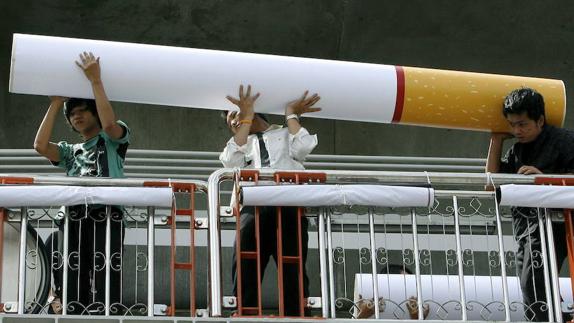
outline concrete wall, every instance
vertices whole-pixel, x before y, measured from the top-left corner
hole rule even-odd
[[[9,94],[7,90],[10,61],[11,40],[13,32],[250,52],[471,71],[565,79],[568,94],[572,92],[574,57],[571,53],[574,43],[574,25],[571,15],[574,10],[574,1],[460,1],[308,0],[179,0],[25,0],[13,1],[5,0],[0,3],[0,148],[31,148],[35,133],[48,103],[48,98]],[[306,127],[320,135],[320,144],[315,153],[386,155],[479,157],[486,155],[488,135],[483,133],[393,125],[309,119],[304,121]],[[134,134],[132,148],[217,151],[222,148],[229,135],[217,112],[204,110],[117,103],[115,107],[119,117],[129,122]],[[63,117],[57,125],[54,138],[79,139],[65,126]],[[567,127],[573,124],[574,118],[567,113]]]

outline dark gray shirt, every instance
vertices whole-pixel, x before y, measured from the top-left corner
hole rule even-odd
[[[518,169],[523,166],[533,166],[537,168],[545,174],[559,174],[574,173],[574,132],[570,130],[554,127],[549,125],[545,125],[542,131],[536,139],[529,143],[515,143],[509,150],[501,162],[500,169],[500,173],[517,173]],[[517,241],[525,243],[527,238],[538,240],[538,232],[537,208],[513,207],[512,209],[514,232]]]

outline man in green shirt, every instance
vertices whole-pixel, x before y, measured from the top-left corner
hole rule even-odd
[[[54,165],[65,169],[67,176],[111,177],[115,178],[123,177],[123,166],[131,132],[126,124],[116,118],[103,86],[99,61],[93,54],[84,52],[76,63],[81,68],[91,85],[95,100],[73,98],[66,101],[61,97],[51,97],[51,103],[39,128],[34,143],[35,150],[48,159]],[[105,253],[106,207],[102,205],[79,205],[69,207],[68,274],[67,312],[71,314],[103,314],[105,301]],[[121,259],[124,231],[122,223],[123,209],[114,205],[111,209],[111,254],[110,301],[112,313],[119,311],[121,283]],[[83,142],[74,144],[63,142],[55,143],[50,141],[55,119],[62,109],[66,118],[72,129],[82,137]],[[61,298],[61,271],[55,273],[56,296]]]

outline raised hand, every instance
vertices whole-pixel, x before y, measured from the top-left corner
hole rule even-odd
[[[57,106],[63,106],[63,104],[70,98],[59,96],[49,96],[51,103],[51,104],[55,104]]]
[[[96,58],[91,52],[84,52],[79,55],[81,61],[75,61],[76,64],[81,68],[88,79],[92,83],[97,83],[101,82],[101,74],[99,62],[99,57]]]
[[[253,118],[254,112],[254,104],[260,95],[260,92],[252,96],[251,93],[251,85],[247,85],[247,90],[244,94],[244,86],[240,84],[239,91],[239,99],[228,95],[226,98],[240,109],[240,113],[243,118]]]
[[[307,113],[309,113],[321,111],[321,108],[317,107],[311,107],[320,100],[320,96],[316,93],[307,98],[309,91],[305,91],[303,95],[299,99],[292,101],[287,104],[285,112],[286,116],[293,114],[300,115]]]
[[[520,167],[517,172],[519,174],[529,175],[538,174],[542,174],[544,173],[537,168],[533,166],[525,166],[527,165]]]

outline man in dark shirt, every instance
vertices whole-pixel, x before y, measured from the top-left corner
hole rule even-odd
[[[532,89],[522,88],[512,91],[505,99],[502,112],[510,125],[512,134],[502,133],[492,133],[486,167],[486,172],[499,173],[514,173],[528,175],[549,173],[554,174],[572,173],[574,169],[574,132],[564,129],[556,128],[545,123],[544,101],[542,95]],[[544,284],[544,274],[540,235],[538,223],[538,212],[537,208],[512,207],[514,236],[519,246],[516,255],[516,264],[521,283],[526,318],[536,321],[548,321],[548,313]],[[561,264],[567,254],[564,227],[562,223],[553,224],[557,262]],[[501,159],[503,141],[514,136],[517,140],[508,151],[505,157]]]

